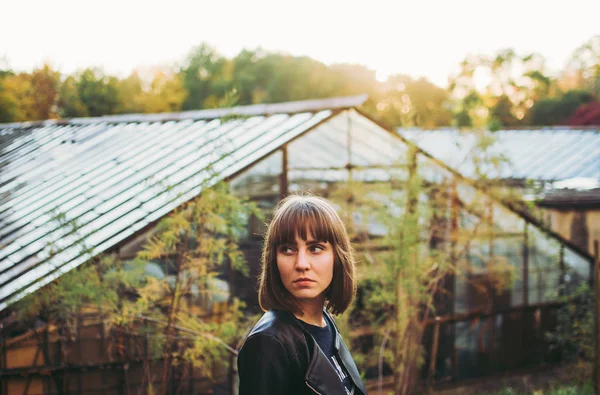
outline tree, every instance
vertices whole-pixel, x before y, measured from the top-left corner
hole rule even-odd
[[[60,79],[60,73],[52,69],[48,64],[44,64],[41,68],[34,70],[31,76],[31,102],[32,108],[28,112],[32,114],[32,119],[37,120],[43,120],[57,117],[56,108]]]
[[[147,113],[174,112],[182,111],[181,110],[187,94],[181,83],[180,75],[176,74],[172,74],[167,71],[161,70],[157,70],[154,75],[153,79],[148,89],[140,91],[133,99],[142,112]]]
[[[70,75],[64,80],[59,89],[58,110],[60,117],[65,118],[85,117],[89,115],[87,108],[80,97],[78,89],[78,82],[76,77]]]
[[[527,115],[534,104],[543,98],[556,94],[558,88],[556,82],[546,74],[545,61],[544,57],[536,53],[532,53],[520,56],[510,48],[501,50],[490,56],[481,54],[466,57],[460,65],[460,70],[455,76],[451,77],[449,89],[452,95],[458,102],[455,111],[455,121],[457,125],[462,126],[488,127],[494,129],[505,127],[512,127],[527,123],[528,119]],[[473,100],[476,96],[479,100]]]
[[[568,125],[573,126],[591,126],[593,125],[600,126],[600,101],[595,101],[593,102],[587,103],[580,106],[578,108],[571,118],[567,122]]]
[[[422,128],[435,128],[443,126],[449,126],[452,119],[452,114],[449,108],[449,95],[447,91],[422,78],[415,80],[408,76],[396,75],[388,78],[384,85],[387,87],[383,96],[377,105],[378,113],[377,115],[392,125],[399,126],[414,126]]]
[[[565,124],[571,116],[573,116],[578,108],[583,104],[591,102],[595,99],[589,92],[585,91],[572,90],[567,92],[559,98],[553,98],[543,99],[539,101],[533,106],[529,115],[529,123],[533,125],[556,125]]]
[[[11,112],[12,112],[13,121],[19,121],[34,120],[35,115],[31,93],[31,76],[26,73],[14,74],[3,79],[2,84],[3,91],[5,98],[5,102],[8,108],[12,108]]]
[[[486,125],[489,111],[486,107],[482,97],[482,93],[478,91],[475,80],[476,74],[485,68],[485,59],[481,56],[474,56],[466,56],[460,64],[460,71],[455,75],[450,77],[448,88],[451,96],[457,103],[454,109],[455,118],[454,123],[459,127],[474,127],[479,128]]]
[[[227,93],[231,91],[231,81],[230,77],[231,69],[230,62],[225,58],[218,54],[216,50],[206,44],[201,44],[190,51],[184,64],[181,68],[179,72],[183,87],[187,91],[187,96],[184,101],[182,107],[183,110],[192,110],[204,108],[213,108],[219,106],[219,100],[225,97]]]
[[[500,128],[509,128],[518,125],[519,121],[511,111],[512,109],[512,103],[508,97],[503,95],[497,98],[495,103],[491,109],[490,114],[491,119],[490,123],[495,121],[497,122],[496,126]]]
[[[171,393],[177,389],[171,381],[173,367],[180,354],[200,368],[205,368],[222,355],[222,349],[213,346],[204,339],[197,339],[191,348],[181,349],[174,338],[179,325],[207,332],[209,326],[198,323],[194,317],[190,315],[194,296],[209,303],[220,291],[214,288],[212,280],[216,278],[226,263],[231,269],[247,273],[244,258],[237,245],[237,240],[248,216],[259,212],[253,206],[238,199],[228,193],[226,185],[220,184],[203,192],[198,199],[183,207],[159,223],[156,232],[139,255],[139,260],[133,264],[144,265],[147,261],[163,262],[166,277],[162,279],[148,278],[145,284],[136,290],[140,297],[125,310],[135,311],[139,314],[156,317],[166,323],[163,334],[162,354],[163,364],[161,394]],[[218,333],[222,336],[226,334],[235,335],[235,319],[222,327]],[[238,308],[240,304],[234,304],[234,309]],[[237,320],[241,318],[237,312]]]
[[[134,260],[122,262],[113,255],[97,257],[80,268],[64,274],[48,286],[22,299],[16,306],[23,320],[32,320],[39,317],[65,328],[74,327],[82,307],[94,308],[117,333],[136,333],[148,339],[149,350],[144,356],[145,378],[141,389],[156,393],[176,393],[182,380],[180,365],[187,363],[202,371],[206,377],[210,377],[211,366],[216,363],[227,363],[226,353],[236,352],[230,345],[234,346],[242,334],[242,305],[221,287],[218,277],[226,269],[247,273],[246,263],[237,243],[250,215],[261,215],[255,205],[229,194],[227,184],[219,184],[205,190],[194,200],[184,205],[158,223],[147,242]],[[156,361],[162,363],[160,388],[154,388],[150,364],[156,365]],[[211,320],[207,314],[217,310],[217,300],[228,301],[228,308],[220,312],[220,321]],[[79,227],[73,222],[73,233],[77,234]],[[64,213],[56,217],[65,219]],[[90,251],[82,243],[83,250]]]
[[[267,59],[265,61],[266,53],[260,49],[254,50],[249,50],[243,49],[232,61],[232,86],[238,96],[238,103],[241,105],[246,105],[258,103],[262,103],[266,98],[266,89],[270,77],[274,69]]]
[[[600,34],[592,37],[586,42],[573,51],[565,72],[574,76],[577,85],[571,88],[579,89],[583,89],[587,90],[597,97],[600,97]]]
[[[77,75],[77,92],[80,100],[86,108],[88,116],[99,116],[113,114],[118,106],[118,81],[116,77],[111,76],[107,76],[100,70],[87,68]]]
[[[265,66],[274,70],[270,78],[266,87],[266,102],[280,102],[329,97],[335,94],[330,78],[333,73],[322,63],[314,60],[308,57],[293,57],[288,55],[272,54],[264,58]]]
[[[134,70],[128,77],[119,81],[118,88],[118,101],[119,105],[115,112],[122,114],[139,113],[144,111],[138,102],[138,97],[143,93],[143,83],[138,71]]]
[[[0,123],[17,121],[18,102],[11,93],[5,86],[5,79],[15,74],[9,71],[0,71]]]
[[[91,116],[92,117],[114,114],[118,109],[120,105],[119,100],[119,82],[117,78],[113,76],[106,76],[101,70],[97,69],[88,68],[74,75],[67,77],[62,84],[59,93],[59,112],[61,116],[66,118]]]

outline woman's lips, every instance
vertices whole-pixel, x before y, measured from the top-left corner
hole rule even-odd
[[[294,284],[298,286],[309,286],[316,281],[306,278],[302,278],[294,281]]]

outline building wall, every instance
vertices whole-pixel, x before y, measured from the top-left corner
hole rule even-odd
[[[0,395],[83,394],[95,393],[108,395],[131,394],[149,394],[145,368],[152,370],[154,388],[159,387],[163,363],[162,359],[153,360],[147,368],[143,361],[148,358],[148,348],[143,337],[107,329],[108,328],[94,316],[82,319],[72,336],[65,337],[60,335],[57,327],[52,325],[39,328],[0,343]],[[174,374],[174,381],[179,381],[181,393],[212,394],[216,385],[228,388],[228,371],[225,363],[213,365],[209,380],[207,372],[203,372],[187,363],[180,363],[177,367],[179,376]]]
[[[549,222],[553,230],[582,248],[587,250],[590,255],[594,255],[594,239],[600,243],[600,209],[580,210],[571,210],[547,208],[545,217]]]

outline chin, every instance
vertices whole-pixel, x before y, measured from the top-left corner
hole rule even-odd
[[[293,295],[296,299],[301,300],[310,300],[318,298],[321,294],[317,292],[312,292],[310,291],[306,292],[299,291],[301,292],[297,292]]]

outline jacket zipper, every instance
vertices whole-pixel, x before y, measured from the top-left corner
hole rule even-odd
[[[321,393],[320,393],[311,386],[308,382],[309,381],[305,381],[306,385],[314,392],[318,395],[321,395]]]

